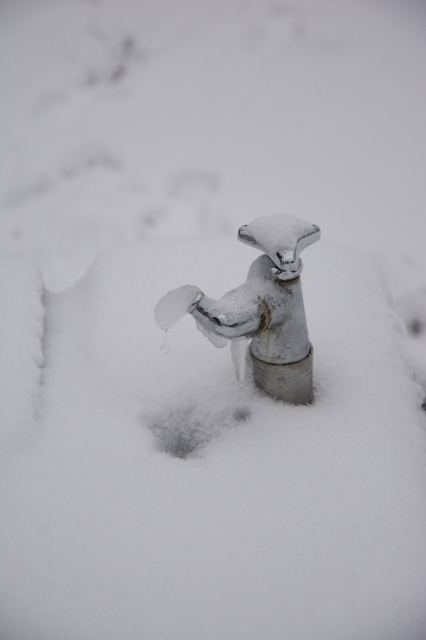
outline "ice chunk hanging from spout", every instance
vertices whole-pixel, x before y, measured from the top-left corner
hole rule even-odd
[[[196,325],[197,329],[217,348],[221,348],[225,347],[228,343],[227,339],[214,333],[214,332],[209,331],[199,323],[197,321]]]
[[[232,360],[234,365],[237,379],[240,382],[244,380],[245,366],[246,350],[248,339],[244,335],[243,337],[232,339],[230,348]]]
[[[157,323],[161,329],[165,332],[180,320],[186,313],[191,311],[193,307],[202,295],[203,295],[199,288],[193,285],[184,285],[174,290],[170,291],[160,299],[154,309],[154,316]],[[215,347],[222,348],[228,344],[228,340],[214,333],[209,331],[199,323],[197,321],[197,327],[209,340]]]
[[[167,331],[175,324],[189,311],[196,300],[202,294],[199,288],[193,285],[185,285],[169,292],[160,299],[154,309],[154,315],[156,322],[162,330]]]

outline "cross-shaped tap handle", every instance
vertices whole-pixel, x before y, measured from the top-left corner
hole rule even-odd
[[[321,234],[319,227],[306,221],[291,215],[272,215],[257,218],[249,224],[241,226],[237,234],[239,240],[260,250],[268,255],[277,267],[274,272],[280,280],[289,280],[295,278],[300,274],[302,267],[300,256],[301,251],[319,239]]]

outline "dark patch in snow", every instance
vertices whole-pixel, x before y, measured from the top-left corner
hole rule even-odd
[[[49,176],[45,174],[38,174],[30,184],[11,189],[7,192],[3,203],[5,207],[18,207],[23,205],[29,200],[35,197],[39,198],[49,193],[59,185],[61,180],[69,180],[78,178],[88,172],[98,170],[114,172],[119,172],[122,168],[122,164],[114,155],[103,149],[93,148],[85,148],[78,150],[72,154],[65,160],[59,174],[55,176]],[[16,233],[12,238],[17,239]]]
[[[410,334],[414,336],[418,336],[418,335],[422,334],[425,329],[425,326],[421,319],[417,318],[412,318],[407,324],[407,328]]]
[[[84,73],[84,85],[91,87],[104,83],[118,83],[126,77],[134,64],[145,60],[147,56],[147,52],[139,46],[136,37],[128,35],[118,38],[114,34],[103,31],[99,26],[92,24],[89,33],[89,41],[94,45],[97,50],[97,62],[87,67]]]
[[[154,229],[162,219],[167,216],[167,212],[165,208],[161,206],[152,205],[144,208],[141,213],[139,218],[143,228]]]
[[[148,427],[154,437],[156,447],[159,451],[178,458],[184,459],[198,455],[201,449],[222,432],[247,421],[251,418],[251,409],[247,407],[241,407],[223,408],[219,410],[213,410],[209,407],[187,404],[168,409],[148,419]]]
[[[52,189],[54,183],[47,175],[39,174],[30,185],[10,189],[6,194],[4,201],[4,206],[9,207],[14,207],[19,206],[26,202],[29,199],[35,196],[42,196]]]
[[[101,150],[96,150],[88,151],[83,149],[75,154],[75,156],[66,163],[62,170],[61,174],[63,178],[68,179],[75,178],[86,171],[88,171],[99,168],[113,171],[117,171],[122,168],[121,164],[117,158],[105,151]]]
[[[233,417],[236,422],[244,422],[248,420],[251,416],[251,410],[247,407],[240,407],[235,409],[233,413]]]

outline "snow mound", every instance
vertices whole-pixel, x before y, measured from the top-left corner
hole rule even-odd
[[[426,463],[421,390],[408,374],[399,349],[403,325],[391,307],[371,258],[345,246],[322,241],[306,252],[303,285],[310,337],[314,347],[315,402],[310,407],[293,407],[259,396],[247,380],[242,388],[235,378],[230,354],[207,343],[188,315],[169,331],[170,353],[166,358],[159,353],[162,337],[153,317],[154,306],[166,291],[196,280],[207,294],[216,297],[244,281],[254,252],[232,240],[166,240],[117,246],[101,253],[85,276],[70,291],[48,296],[43,432],[37,446],[3,472],[3,637],[8,638],[107,640],[151,638],[167,640],[193,640],[221,638],[315,640],[420,638],[425,626],[424,596],[426,585]]]
[[[42,302],[43,286],[40,272],[25,260],[16,257],[2,263],[0,270],[0,296],[2,303],[0,307],[0,355],[1,433],[1,449],[3,454],[22,447],[35,432],[35,423],[39,402],[38,390],[41,379],[41,367],[43,363],[42,345],[44,310]]]

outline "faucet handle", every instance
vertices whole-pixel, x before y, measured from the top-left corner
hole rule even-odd
[[[273,271],[281,281],[293,279],[299,275],[302,269],[302,263],[299,256],[303,249],[320,239],[321,232],[318,226],[294,216],[278,215],[264,216],[256,219],[249,224],[241,226],[237,234],[239,240],[264,252],[270,257],[277,267]]]

